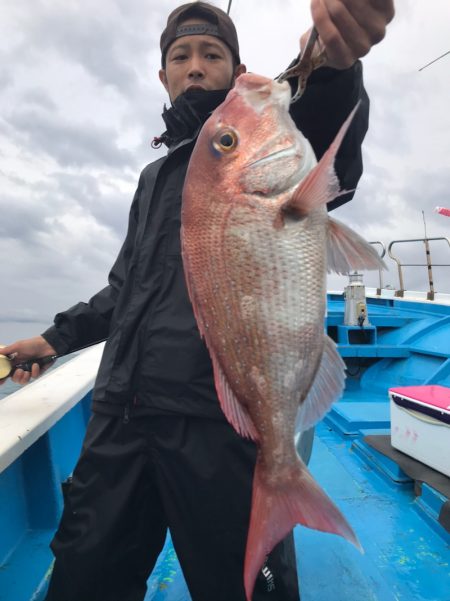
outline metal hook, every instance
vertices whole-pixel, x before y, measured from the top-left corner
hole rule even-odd
[[[276,78],[280,83],[294,77],[298,77],[298,85],[297,90],[291,100],[291,104],[295,102],[301,97],[305,90],[308,78],[313,70],[323,65],[326,61],[326,56],[325,51],[321,51],[317,57],[312,56],[315,44],[318,40],[318,32],[314,26],[311,31],[305,47],[297,63],[293,66],[289,68]]]

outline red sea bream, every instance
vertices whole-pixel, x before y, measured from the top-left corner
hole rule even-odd
[[[295,429],[307,429],[321,419],[341,394],[344,384],[344,366],[333,341],[324,334],[327,269],[343,273],[356,269],[379,269],[380,261],[372,247],[352,230],[328,216],[326,204],[341,192],[333,166],[336,153],[351,121],[352,115],[345,122],[332,145],[318,164],[309,143],[297,129],[289,115],[290,89],[288,83],[279,83],[254,74],[244,74],[238,78],[235,87],[204,125],[192,155],[183,192],[182,231],[182,250],[187,285],[200,332],[207,344],[213,364],[216,387],[223,411],[237,432],[254,440],[258,447],[244,574],[247,599],[251,599],[256,577],[268,553],[297,524],[341,535],[358,546],[357,538],[341,513],[315,481],[297,454],[294,442]]]

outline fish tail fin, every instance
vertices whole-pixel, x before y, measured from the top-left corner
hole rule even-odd
[[[340,535],[356,546],[362,552],[362,548],[354,532],[340,511],[312,477],[304,464],[299,460],[298,465],[294,467],[282,485],[269,486],[267,478],[263,479],[259,455],[254,476],[252,505],[244,568],[244,583],[247,601],[251,601],[257,575],[263,566],[266,557],[279,542],[298,524],[314,529]]]

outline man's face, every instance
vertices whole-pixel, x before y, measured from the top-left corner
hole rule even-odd
[[[234,69],[232,54],[228,46],[217,37],[208,35],[194,35],[181,37],[173,42],[169,48],[166,57],[166,68],[160,70],[159,75],[160,79],[167,91],[172,102],[181,94],[189,89],[218,90],[230,88],[234,85],[235,78],[246,70],[245,65],[239,65]],[[202,19],[188,19],[182,25],[203,23]]]

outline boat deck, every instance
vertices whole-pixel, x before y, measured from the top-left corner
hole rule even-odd
[[[439,383],[450,387],[450,309],[421,302],[407,302],[390,299],[369,299],[369,318],[374,329],[361,343],[348,341],[348,327],[339,332],[344,308],[342,296],[329,297],[327,324],[330,335],[334,335],[342,356],[354,359],[353,366],[361,359],[364,371],[356,378],[349,377],[344,395],[323,422],[317,427],[310,469],[317,480],[349,519],[365,551],[363,555],[341,538],[296,526],[295,536],[302,601],[399,601],[403,600],[450,601],[450,534],[437,522],[440,511],[447,499],[424,483],[421,496],[416,496],[416,485],[397,465],[364,443],[364,435],[384,435],[389,433],[390,417],[387,389],[391,386]],[[164,551],[150,580],[146,601],[189,601],[190,597],[169,536]],[[368,359],[374,363],[363,364]]]
[[[382,473],[377,466],[355,449],[354,440],[346,440],[323,422],[317,428],[310,468],[315,477],[348,518],[359,537],[365,553],[361,554],[351,545],[339,537],[296,526],[295,536],[302,601],[398,601],[403,600],[450,601],[450,535],[446,536],[441,526],[430,525],[427,509],[421,506],[414,494],[413,482],[406,477],[404,483],[396,484]],[[190,597],[169,537],[154,573],[150,579],[146,601],[190,601]]]
[[[328,332],[335,340],[348,365],[348,376],[344,396],[317,427],[310,468],[314,476],[346,515],[360,539],[364,554],[339,537],[296,527],[295,536],[302,601],[450,601],[450,534],[438,520],[448,498],[425,483],[419,487],[393,461],[367,445],[365,435],[388,435],[390,426],[388,387],[433,384],[450,387],[450,306],[385,299],[368,299],[369,318],[373,327],[361,337],[342,328],[343,296],[330,295],[327,323]],[[22,441],[0,452],[0,456],[9,458],[0,470],[0,601],[42,601],[52,560],[48,546],[62,508],[60,484],[69,475],[78,454],[88,413],[89,395],[85,396],[87,383],[83,381],[78,403],[73,394],[66,411],[50,412],[42,419],[22,427],[18,437],[27,439],[31,430],[40,432],[20,448]],[[189,601],[190,597],[169,536],[154,572],[149,580],[146,601]],[[0,435],[5,431],[13,439],[10,426],[12,414],[21,414],[19,396],[8,403],[0,400]],[[17,395],[37,393],[50,378],[50,374]],[[47,405],[51,406],[47,389],[42,388]],[[69,363],[55,370],[71,369]],[[85,366],[76,372],[86,372]]]

